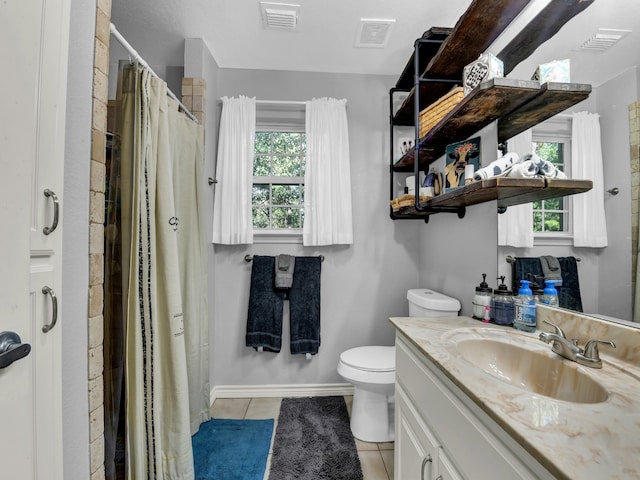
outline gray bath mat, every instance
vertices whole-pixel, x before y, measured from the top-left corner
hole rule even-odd
[[[269,480],[362,480],[363,476],[353,436],[350,429],[348,413],[343,396],[329,397],[285,398],[282,402],[274,442]]]

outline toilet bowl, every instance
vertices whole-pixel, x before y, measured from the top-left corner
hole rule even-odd
[[[351,431],[357,439],[367,442],[389,442],[394,441],[395,346],[363,346],[346,350],[341,354],[337,369],[339,375],[354,386],[354,392],[351,416]],[[412,289],[407,292],[410,316],[415,317],[432,318],[457,316],[461,306],[458,300],[428,289]]]

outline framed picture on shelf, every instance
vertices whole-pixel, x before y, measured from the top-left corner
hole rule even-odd
[[[480,165],[480,137],[476,137],[471,139],[447,145],[445,153],[445,192],[450,191],[464,185],[466,180],[472,181],[474,172],[478,170]],[[465,173],[469,178],[465,178]]]

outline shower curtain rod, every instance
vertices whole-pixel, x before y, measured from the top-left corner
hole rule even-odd
[[[148,69],[151,74],[156,78],[160,78],[140,55],[122,35],[117,29],[113,23],[110,23],[110,33],[127,51],[133,58],[136,61]],[[167,94],[178,103],[183,112],[192,120],[197,123],[199,123],[196,118],[176,96],[167,86]]]

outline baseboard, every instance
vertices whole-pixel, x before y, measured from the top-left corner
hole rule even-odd
[[[222,385],[216,386],[211,390],[210,401],[212,406],[216,398],[246,398],[269,397],[291,397],[324,396],[353,395],[354,390],[353,385],[346,383],[340,383],[338,384],[313,384],[291,385]]]

